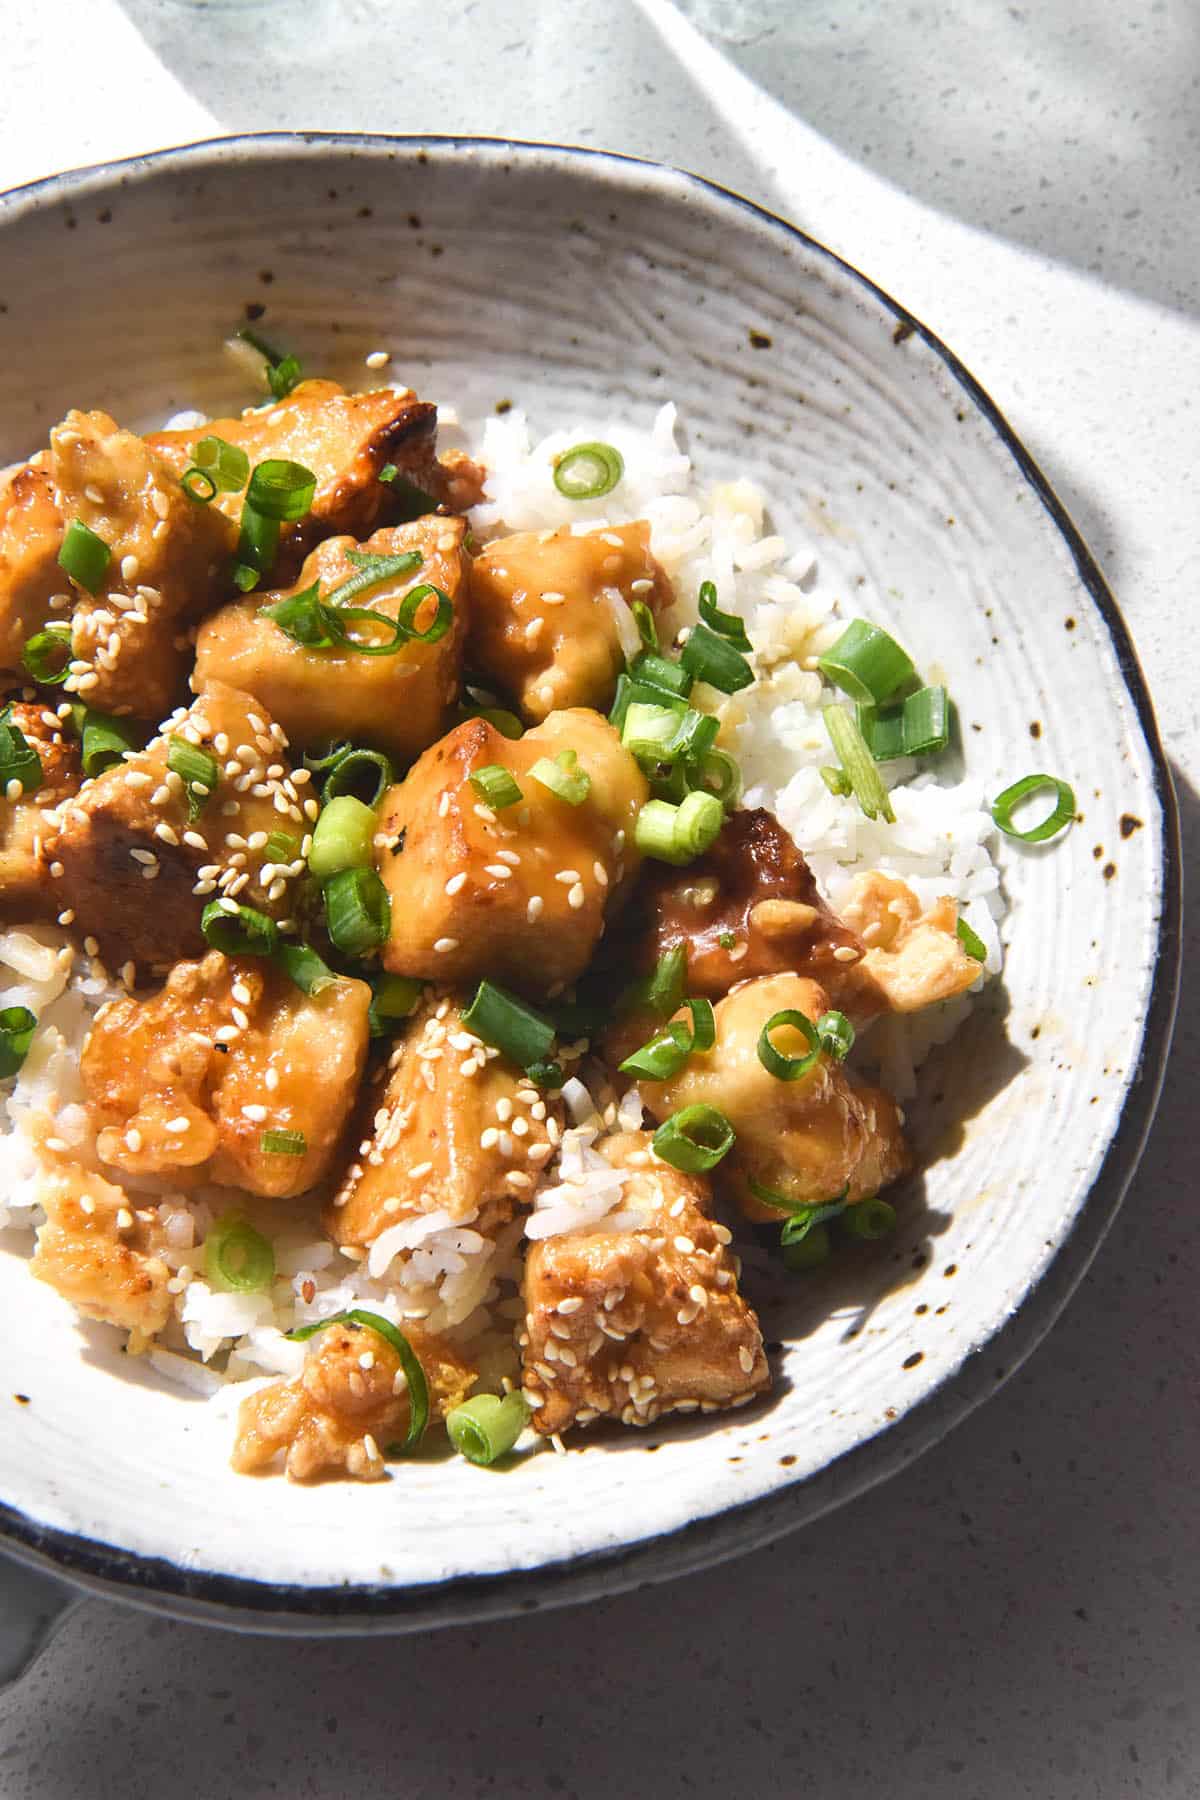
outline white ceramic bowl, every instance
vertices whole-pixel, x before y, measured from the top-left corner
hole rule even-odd
[[[447,1459],[402,1466],[386,1485],[303,1488],[228,1472],[229,1423],[118,1355],[110,1333],[82,1328],[16,1255],[0,1251],[0,1539],[22,1557],[173,1610],[277,1629],[403,1629],[575,1599],[701,1566],[809,1520],[915,1456],[996,1387],[1044,1333],[1088,1263],[1132,1172],[1157,1094],[1175,998],[1179,880],[1173,800],[1149,704],[1127,635],[1100,573],[1041,475],[991,402],[948,350],[867,280],[788,225],[699,180],[659,167],[577,151],[472,141],[271,136],[222,142],[51,180],[0,200],[0,462],[27,452],[70,404],[100,406],[144,426],[187,404],[225,410],[241,400],[219,344],[247,305],[314,370],[361,382],[364,353],[382,344],[419,391],[469,410],[516,399],[547,426],[604,403],[646,419],[665,397],[678,400],[702,475],[752,474],[776,497],[780,530],[801,529],[865,614],[887,618],[924,663],[936,656],[960,707],[968,768],[994,791],[1043,766],[1073,782],[1085,819],[1048,851],[1006,847],[1008,965],[946,1060],[928,1073],[914,1125],[929,1160],[895,1250],[837,1277],[767,1297],[779,1382],[771,1401],[720,1420],[669,1424],[493,1475]]]

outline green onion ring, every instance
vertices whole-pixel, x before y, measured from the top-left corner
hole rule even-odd
[[[798,1009],[783,1009],[773,1014],[762,1027],[757,1044],[757,1055],[762,1066],[775,1078],[787,1082],[796,1081],[806,1075],[817,1065],[823,1048],[817,1025]],[[789,1057],[778,1051],[771,1042],[771,1031],[786,1027],[796,1029],[810,1045],[808,1053],[800,1057]]]
[[[408,1386],[410,1409],[409,1428],[402,1447],[388,1446],[388,1453],[400,1453],[400,1449],[411,1449],[420,1441],[428,1424],[430,1408],[428,1384],[422,1367],[404,1333],[390,1321],[375,1312],[357,1308],[294,1329],[286,1334],[292,1341],[306,1341],[331,1325],[354,1325],[374,1331],[386,1341],[399,1358]]]
[[[1053,837],[1074,821],[1076,813],[1076,798],[1071,786],[1059,778],[1046,774],[1032,774],[1022,778],[1003,791],[992,803],[991,815],[999,829],[1015,840],[1029,844],[1043,843]],[[1055,796],[1055,804],[1051,812],[1037,825],[1027,830],[1020,830],[1013,822],[1013,809],[1024,800],[1036,794],[1052,792]]]

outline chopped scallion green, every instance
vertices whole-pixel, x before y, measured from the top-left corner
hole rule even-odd
[[[586,800],[591,786],[590,776],[578,766],[578,756],[574,750],[568,749],[557,754],[554,759],[540,758],[529,769],[529,776],[570,806],[579,806]]]
[[[76,518],[68,525],[58,557],[58,563],[73,581],[90,593],[96,593],[102,584],[111,560],[110,546],[82,521]]]
[[[328,933],[334,946],[348,956],[357,957],[377,949],[386,941],[390,927],[391,905],[387,890],[374,869],[359,866],[339,870],[325,884],[323,889]]]
[[[571,500],[586,500],[603,497],[615,488],[624,473],[623,459],[614,446],[601,442],[587,442],[572,447],[561,454],[555,461],[553,471],[554,484],[559,493]]]
[[[528,1423],[529,1409],[520,1392],[515,1390],[502,1398],[492,1394],[476,1395],[447,1413],[445,1423],[452,1444],[468,1461],[483,1467],[491,1466],[512,1449]]]
[[[716,1166],[734,1145],[736,1134],[728,1119],[717,1109],[705,1104],[696,1104],[684,1108],[669,1117],[655,1132],[652,1142],[657,1155],[672,1166],[686,1173],[704,1173]]]
[[[729,639],[702,623],[692,628],[681,655],[681,665],[694,679],[703,681],[727,694],[731,694],[753,684],[754,674],[747,660]]]
[[[195,821],[218,787],[220,771],[218,761],[211,753],[174,734],[168,741],[168,769],[183,781],[187,800],[189,822]]]
[[[71,655],[71,627],[65,623],[53,623],[44,627],[25,641],[22,653],[22,664],[34,681],[43,686],[56,686],[66,682]]]
[[[823,717],[831,743],[841,762],[843,771],[863,813],[871,820],[881,816],[890,823],[894,823],[894,814],[889,796],[869,751],[855,722],[843,707],[834,705],[823,709]]]
[[[835,644],[818,659],[818,668],[825,679],[864,705],[882,705],[914,676],[914,665],[905,651],[889,634],[861,619],[853,619]]]
[[[373,862],[373,842],[378,821],[374,811],[353,796],[344,795],[326,800],[314,827],[308,859],[309,871],[317,881],[324,882],[341,871],[369,865]]]
[[[556,1036],[552,1022],[500,986],[485,979],[479,985],[470,1006],[463,1014],[463,1026],[469,1031],[523,1069],[547,1061]]]
[[[1068,783],[1048,774],[1032,774],[1019,780],[1003,791],[992,803],[991,812],[996,825],[1008,836],[1024,843],[1035,844],[1047,841],[1073,822],[1076,814],[1076,801],[1073,789]],[[1035,795],[1053,793],[1056,798],[1052,811],[1036,825],[1026,830],[1020,830],[1014,822],[1014,808]]]
[[[643,854],[676,866],[684,866],[705,852],[718,837],[725,815],[721,801],[708,791],[694,791],[677,806],[665,801],[651,800],[642,807],[635,825],[635,842]]]
[[[264,1293],[273,1283],[276,1268],[274,1251],[270,1242],[238,1214],[230,1213],[215,1221],[204,1240],[206,1274],[211,1285],[225,1291],[245,1294]]]
[[[206,905],[201,917],[201,928],[207,944],[229,956],[272,956],[278,947],[278,931],[274,920],[254,909],[237,903],[213,900]]]
[[[10,1006],[0,1009],[0,1079],[5,1079],[17,1073],[24,1063],[38,1023],[37,1016],[25,1006]]]
[[[470,776],[470,783],[481,800],[497,812],[520,802],[523,796],[521,788],[509,770],[498,764],[489,764],[475,771]]]

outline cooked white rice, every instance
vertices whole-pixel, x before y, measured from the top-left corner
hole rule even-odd
[[[830,795],[818,772],[831,758],[820,709],[837,698],[815,673],[815,657],[843,627],[814,546],[771,532],[765,496],[744,479],[705,491],[676,438],[676,408],[666,404],[646,426],[592,419],[537,439],[521,411],[490,419],[468,447],[489,469],[486,498],[471,517],[477,537],[566,525],[577,531],[648,518],[653,552],[672,580],[678,599],[668,632],[693,624],[699,584],[714,580],[723,606],[743,613],[753,642],[757,683],[733,698],[707,693],[747,779],[746,803],[772,808],[796,839],[835,909],[857,870],[874,867],[904,878],[925,905],[944,894],[954,898],[987,948],[987,969],[998,971],[1003,900],[990,852],[992,825],[977,786],[897,763],[884,766],[896,823],[867,821],[853,800]],[[240,1196],[216,1187],[184,1194],[150,1181],[136,1183],[139,1205],[156,1205],[170,1248],[175,1315],[149,1356],[162,1376],[208,1395],[232,1380],[297,1372],[306,1352],[283,1334],[295,1326],[363,1304],[400,1324],[419,1320],[470,1345],[489,1385],[515,1372],[512,1324],[519,1314],[520,1240],[643,1224],[625,1204],[626,1180],[594,1147],[604,1132],[638,1128],[644,1112],[636,1089],[618,1098],[599,1068],[582,1057],[563,1091],[569,1124],[525,1220],[516,1220],[493,1242],[442,1212],[403,1221],[383,1234],[363,1261],[321,1237],[315,1209],[253,1201],[255,1222],[273,1239],[278,1277],[270,1294],[239,1296],[211,1288],[203,1274],[205,1232]],[[0,1243],[28,1254],[41,1213],[32,1126],[39,1114],[53,1114],[55,1134],[94,1167],[77,1066],[89,1016],[119,989],[94,959],[72,950],[64,932],[34,927],[0,931],[0,1005],[27,1005],[39,1016],[39,1031],[20,1075],[0,1088]],[[882,1019],[855,1049],[901,1100],[915,1092],[914,1072],[929,1049],[954,1033],[972,1006],[969,994],[910,1020]],[[620,485],[601,501],[568,501],[553,487],[553,458],[572,444],[588,440],[614,443],[626,464]],[[621,626],[637,649],[632,616],[620,601]]]

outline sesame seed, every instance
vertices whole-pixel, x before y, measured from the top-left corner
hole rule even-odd
[[[384,367],[390,359],[390,352],[382,350],[376,350],[367,354],[365,358],[365,364],[368,368],[375,369]]]
[[[512,878],[512,870],[506,864],[497,863],[485,866],[485,872],[499,880],[507,880]]]
[[[164,822],[160,822],[155,828],[155,836],[162,841],[176,848],[180,842],[178,834],[171,826]]]
[[[90,1196],[86,1194],[80,1197],[79,1204],[81,1211],[89,1215],[95,1212],[95,1200]],[[48,1140],[48,1147],[65,1150],[66,1146],[59,1139]]]
[[[243,1117],[255,1123],[261,1123],[265,1121],[268,1115],[266,1107],[258,1103],[244,1105],[241,1110]]]
[[[593,872],[596,880],[601,887],[607,887],[609,883],[609,877],[607,871],[602,863],[598,860],[593,863]]]
[[[556,1311],[563,1316],[567,1316],[581,1310],[584,1304],[583,1296],[571,1296],[559,1302]]]
[[[744,1373],[750,1374],[754,1367],[754,1356],[746,1346],[741,1346],[738,1351],[739,1363]]]
[[[586,899],[585,889],[581,883],[577,883],[569,892],[567,897],[569,907],[575,910],[579,910],[585,905]]]
[[[49,873],[52,878],[57,879],[61,879],[65,873],[64,866],[61,861],[51,861],[49,868]]]
[[[689,1287],[689,1296],[698,1306],[705,1307],[708,1302],[707,1292],[701,1284],[697,1283]]]
[[[452,952],[459,947],[459,940],[451,937],[442,937],[435,940],[433,947],[435,953],[444,954]]]
[[[165,1128],[169,1132],[176,1135],[185,1133],[189,1128],[189,1119],[185,1116],[179,1116],[167,1122]]]
[[[513,1170],[507,1173],[505,1179],[509,1186],[525,1191],[533,1186],[532,1178],[524,1172]]]
[[[133,847],[129,853],[132,860],[145,865],[156,865],[158,859],[154,853],[143,848]]]
[[[279,1075],[277,1070],[273,1066],[269,1066],[264,1073],[264,1084],[268,1091],[276,1091],[279,1085]]]
[[[236,1026],[243,1031],[248,1030],[249,1026],[249,1021],[248,1016],[244,1010],[238,1006],[234,1006],[232,1010],[233,1021]]]
[[[24,789],[22,781],[14,777],[7,782],[5,789],[5,798],[10,802],[15,802],[20,799]]]
[[[675,1237],[673,1241],[675,1249],[682,1254],[694,1254],[696,1247],[692,1239],[683,1234]]]
[[[77,691],[82,692],[89,691],[99,685],[99,676],[94,672],[90,672],[77,678],[75,685]]]
[[[75,914],[74,909],[67,908],[58,915],[57,922],[63,926],[68,926],[74,922],[75,918]]]
[[[526,910],[527,921],[532,924],[540,917],[544,909],[544,901],[541,896],[533,895],[528,899]]]
[[[250,990],[241,980],[236,980],[232,986],[231,993],[233,1000],[244,1006],[251,1004],[252,996]]]
[[[569,887],[578,883],[581,879],[580,872],[574,869],[564,869],[557,872],[554,879],[558,882]]]

